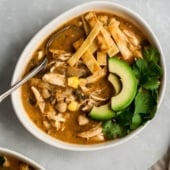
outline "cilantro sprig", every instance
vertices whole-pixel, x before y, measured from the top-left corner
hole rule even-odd
[[[157,107],[157,103],[158,97],[161,78],[163,74],[163,70],[161,66],[160,65],[160,55],[157,49],[153,47],[145,47],[142,52],[143,58],[138,59],[133,63],[132,68],[133,71],[138,81],[138,89],[135,97],[133,101],[130,106],[129,106],[124,110],[118,112],[117,117],[113,120],[115,121],[109,120],[103,123],[103,132],[107,138],[111,139],[124,136],[124,135],[137,128],[146,122],[154,117]]]
[[[5,160],[4,156],[0,155],[0,167],[2,167],[5,162]]]

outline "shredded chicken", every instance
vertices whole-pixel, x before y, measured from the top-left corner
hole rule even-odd
[[[48,103],[47,102],[45,110],[43,115],[49,119],[51,120],[55,120],[55,117],[57,113],[56,112],[52,104]]]
[[[110,96],[104,97],[101,96],[101,94],[96,95],[98,94],[91,94],[91,96],[90,96],[93,100],[100,101],[107,101],[108,100]]]
[[[63,131],[65,127],[63,123],[66,121],[66,120],[63,114],[60,113],[56,115],[53,123],[52,122],[53,127],[55,127],[57,131],[59,130]]]
[[[43,124],[46,129],[50,129],[51,126],[49,122],[45,120],[44,122],[43,120]]]
[[[42,79],[46,82],[47,82],[51,84],[60,86],[65,87],[65,80],[66,82],[65,76],[60,74],[54,73],[48,73],[44,75]]]
[[[41,112],[42,113],[44,113],[45,107],[45,102],[43,98],[40,93],[36,87],[32,86],[31,88],[36,99],[38,105]]]
[[[42,90],[42,94],[43,98],[48,99],[51,95],[48,89],[44,88]]]
[[[52,67],[50,68],[50,72],[54,72],[58,69],[65,68],[66,67],[66,63],[62,61],[57,61],[54,63],[52,63]]]
[[[38,60],[41,60],[43,58],[44,54],[42,50],[41,50],[39,51],[38,52],[38,57],[37,55]]]
[[[78,118],[78,124],[81,126],[85,125],[89,123],[89,119],[85,116],[83,115],[79,115]]]
[[[102,132],[101,134],[99,134],[91,138],[91,140],[96,141],[104,141],[105,137],[104,139],[104,136]]]
[[[72,89],[67,87],[67,88],[63,90],[64,89],[60,89],[56,90],[56,92],[55,96],[57,100],[57,102],[61,102],[66,101],[64,102],[68,103],[75,100],[75,95],[74,97]]]
[[[102,135],[102,130],[101,123],[99,123],[94,127],[92,128],[87,131],[79,133],[78,136],[84,138],[88,139],[99,135]]]
[[[50,84],[46,82],[45,83],[42,79],[36,78],[32,78],[29,82],[31,86],[35,86],[39,88],[46,89],[50,90],[48,89],[50,89]]]

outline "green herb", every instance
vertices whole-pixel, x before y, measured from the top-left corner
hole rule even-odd
[[[143,54],[144,59],[139,59],[134,63],[132,67],[134,72],[136,76],[139,81],[139,85],[149,90],[157,89],[158,88],[160,83],[159,80],[162,75],[163,71],[158,62],[160,57],[158,52],[155,48],[151,47],[150,48],[144,49]]]
[[[110,121],[112,120],[107,120],[109,121],[104,122],[103,127],[103,132],[105,136],[109,139],[111,139],[121,137],[125,135],[125,131],[124,131],[123,127],[122,127],[118,124],[114,122]]]
[[[147,90],[140,89],[137,94],[135,100],[135,112],[134,112],[135,114],[144,113],[149,113],[153,108],[156,103],[154,98],[153,100],[153,97],[150,91],[145,91]]]
[[[148,62],[152,62],[157,63],[160,61],[160,55],[157,49],[153,47],[148,47],[143,50],[143,54],[144,60],[145,58]]]
[[[2,167],[5,161],[4,156],[0,155],[0,167]]]
[[[152,90],[157,89],[159,87],[160,83],[160,81],[156,78],[148,78],[148,80],[142,85],[145,89]]]
[[[127,126],[126,127],[130,126],[132,120],[133,114],[134,111],[130,108],[128,108],[125,110],[120,112],[118,116],[117,117],[117,123],[123,126]]]
[[[140,126],[142,122],[142,118],[140,114],[134,114],[133,118],[132,116],[132,121],[130,127],[130,129],[133,129],[131,130],[135,129]]]
[[[160,79],[162,75],[163,71],[159,64],[160,58],[160,56],[158,50],[152,47],[149,47],[144,49],[143,54],[143,59],[139,59],[135,62],[133,66],[133,70],[139,82],[138,89],[134,102],[135,103],[135,107],[130,128],[135,129],[145,122],[153,117],[156,111],[157,106],[158,90],[160,83]]]

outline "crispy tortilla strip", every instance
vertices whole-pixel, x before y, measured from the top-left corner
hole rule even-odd
[[[110,33],[104,28],[103,29],[102,27],[101,32],[106,42],[109,47],[108,51],[107,52],[109,56],[109,57],[113,57],[115,55],[119,52],[119,50],[115,43],[111,37]]]
[[[128,47],[128,43],[129,43],[127,38],[123,32],[121,31],[119,27],[120,23],[119,21],[118,21],[114,18],[113,17],[110,21],[109,26],[108,24],[108,28],[112,36],[117,44],[120,51],[122,55],[124,60],[131,60],[131,59],[133,56],[133,54]]]
[[[100,66],[93,55],[89,50],[87,50],[82,57],[83,62],[84,62],[91,72],[94,73],[100,70],[102,68]]]
[[[83,62],[88,68],[92,73],[94,73],[100,70],[101,69],[100,66],[96,60],[92,52],[90,51],[94,51],[94,48],[96,51],[96,47],[95,46],[93,47],[90,49],[90,48],[85,52],[81,58],[82,58]],[[80,39],[76,41],[73,45],[75,49],[78,49],[81,45],[83,43],[83,39]]]
[[[107,72],[106,68],[102,68],[104,69],[100,69],[100,70],[96,72],[92,75],[86,78],[87,85],[88,84],[89,84],[93,83],[97,81],[101,78],[105,76],[107,73]]]
[[[80,39],[73,43],[73,46],[76,50],[83,44],[84,40],[82,37],[81,39]],[[97,49],[98,48],[97,45],[95,41],[94,40],[88,50],[93,54]]]
[[[141,44],[142,40],[141,37],[138,36],[133,32],[129,30],[125,29],[124,28],[123,32],[127,37],[130,43],[129,43],[128,47],[133,53],[135,57],[142,58],[141,47],[140,42]]]
[[[103,23],[104,26],[107,26],[108,24],[108,18],[109,20],[108,16],[104,15],[99,15],[98,17],[99,21]]]
[[[91,27],[92,29],[96,23],[101,21],[98,21],[97,17],[94,12],[89,12],[85,17],[85,18]],[[104,38],[101,32],[97,35],[98,46],[99,45],[101,50],[104,51],[108,50],[109,48],[108,44],[106,43]],[[101,30],[103,28],[102,26]]]
[[[73,46],[75,49],[76,50],[83,44],[84,40],[85,39],[82,38],[78,39],[75,43],[74,41]]]
[[[135,46],[139,46],[142,40],[141,41],[141,37],[137,36],[135,33],[128,29],[123,29],[124,34],[128,37],[129,41]]]
[[[100,66],[106,66],[107,64],[107,54],[104,52],[97,52],[97,62],[98,62]]]
[[[101,30],[101,32],[97,35],[97,39],[100,46],[100,49],[103,51],[107,51],[109,56],[111,57],[115,55],[119,52],[119,50],[116,45],[112,38],[111,37],[110,33],[108,32],[106,28],[102,27]],[[89,12],[91,13],[88,13],[85,17],[91,27],[93,28],[96,23],[99,22],[100,22],[97,17],[95,13],[93,12]],[[106,19],[105,19],[106,21],[104,22],[107,22],[108,18]],[[103,16],[100,16],[100,20],[101,18]]]
[[[134,44],[129,44],[128,47],[133,53],[134,57],[141,58],[142,58],[142,55],[141,48],[139,48],[133,45]]]
[[[88,36],[80,47],[72,56],[68,61],[68,63],[72,66],[80,59],[90,46],[98,34],[102,27],[102,24],[99,22],[97,22],[92,30],[89,34]]]
[[[96,42],[95,39],[89,48],[89,51],[93,54],[96,50],[97,52],[98,47]]]

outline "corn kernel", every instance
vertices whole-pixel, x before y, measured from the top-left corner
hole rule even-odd
[[[68,86],[75,88],[79,88],[78,87],[80,83],[79,78],[75,76],[73,77],[69,77],[68,80]]]
[[[78,102],[74,101],[73,101],[69,103],[68,106],[68,110],[71,111],[77,111],[78,109]]]

